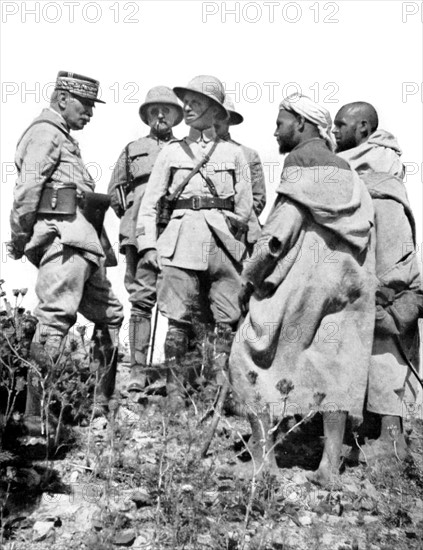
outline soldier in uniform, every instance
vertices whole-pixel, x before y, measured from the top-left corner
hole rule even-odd
[[[258,152],[233,140],[229,131],[230,126],[238,125],[242,123],[244,119],[242,115],[236,111],[232,100],[226,95],[224,105],[229,114],[229,118],[220,121],[216,124],[215,129],[218,136],[222,139],[230,142],[241,147],[248,164],[251,177],[251,182],[253,198],[253,210],[250,218],[248,222],[248,231],[246,237],[247,248],[251,254],[253,246],[259,237],[261,232],[261,227],[258,218],[262,212],[266,204],[266,187],[262,164]]]
[[[217,352],[222,362],[226,361],[232,339],[232,332],[240,316],[237,297],[241,287],[240,273],[245,247],[239,240],[245,232],[252,208],[252,195],[247,163],[240,148],[232,143],[208,136],[205,132],[221,119],[227,118],[228,114],[223,105],[224,91],[222,83],[213,76],[202,75],[194,78],[187,86],[174,88],[176,94],[184,103],[184,118],[187,125],[199,131],[197,139],[189,137],[171,142],[159,155],[153,169],[138,217],[137,228],[138,249],[143,255],[145,263],[161,270],[158,287],[158,303],[160,310],[168,320],[169,324],[165,342],[165,357],[169,367],[167,385],[168,401],[171,409],[177,409],[183,402],[181,391],[183,378],[178,376],[174,367],[182,360],[187,351],[190,328],[202,294],[207,296],[218,334]],[[157,202],[162,196],[171,210],[170,221],[158,240],[156,230]]]
[[[107,239],[101,227],[96,229],[81,209],[81,200],[94,191],[95,183],[85,168],[77,142],[70,133],[71,130],[82,130],[90,120],[96,103],[105,103],[98,99],[99,82],[86,76],[60,70],[50,103],[24,132],[18,144],[15,158],[18,174],[11,217],[11,240],[8,253],[16,260],[25,255],[39,270],[35,289],[39,302],[34,313],[39,321],[32,345],[32,353],[40,367],[57,359],[62,349],[66,335],[75,322],[78,311],[103,330],[106,343],[111,345],[113,360],[108,367],[116,367],[118,335],[123,319],[123,307],[113,293],[105,271],[107,249],[102,248]],[[40,381],[33,377],[28,385],[25,421],[29,430],[40,431]],[[98,391],[99,401],[106,403],[114,388],[114,373],[104,372]],[[94,194],[94,212],[101,208],[98,194]]]
[[[150,339],[152,310],[156,302],[156,291],[157,271],[150,265],[145,265],[144,260],[137,250],[135,232],[137,217],[150,175],[158,154],[173,137],[172,128],[182,121],[182,109],[176,96],[171,89],[164,86],[156,86],[149,91],[144,102],[138,111],[142,121],[150,127],[150,134],[128,144],[121,153],[115,166],[108,189],[111,199],[111,204],[116,213],[121,219],[119,234],[120,250],[126,257],[125,285],[131,305],[131,314],[129,328],[129,339],[131,358],[131,372],[127,391],[142,391],[147,383],[146,371],[148,347]]]

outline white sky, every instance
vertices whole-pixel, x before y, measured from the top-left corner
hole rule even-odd
[[[25,128],[48,103],[47,95],[59,69],[77,72],[99,79],[106,105],[98,105],[91,123],[83,131],[74,134],[80,144],[83,157],[97,183],[97,191],[105,193],[111,173],[111,167],[127,142],[148,133],[138,116],[138,109],[150,87],[161,84],[171,86],[184,85],[196,74],[213,74],[223,81],[245,119],[244,124],[233,129],[232,136],[237,140],[258,150],[265,164],[270,207],[281,168],[272,169],[272,163],[282,161],[273,135],[278,104],[282,97],[299,89],[324,104],[334,116],[341,105],[362,99],[375,105],[379,113],[380,127],[394,133],[403,149],[403,159],[416,174],[408,176],[406,186],[418,224],[420,255],[422,237],[422,3],[395,1],[243,2],[161,1],[34,1],[20,2],[1,0],[1,202],[1,277],[7,281],[6,289],[30,287],[24,305],[32,310],[36,303],[34,288],[36,269],[27,262],[16,262],[6,257],[4,244],[9,238],[9,215],[16,176],[13,165],[16,142]],[[129,312],[123,278],[125,266],[120,256],[120,265],[108,271],[115,290]],[[117,242],[118,221],[112,212],[107,214],[106,225],[112,244]],[[185,135],[187,130],[183,123],[174,130],[178,137]]]

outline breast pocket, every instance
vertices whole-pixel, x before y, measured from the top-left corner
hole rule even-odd
[[[232,162],[215,163],[211,162],[207,163],[203,169],[203,174],[208,177],[214,184],[219,195],[230,195],[234,193],[235,177],[235,164]]]
[[[132,176],[135,178],[139,178],[145,176],[149,176],[152,171],[154,163],[151,157],[148,153],[144,153],[130,156],[130,163]]]
[[[79,146],[75,143],[68,140],[65,140],[62,145],[62,149],[61,153],[62,155],[68,153],[70,156],[75,157],[75,156],[80,157],[80,153]]]
[[[170,178],[169,189],[172,194],[183,187],[184,193],[180,196],[191,196],[194,194],[201,194],[201,182],[199,179],[199,173],[192,177],[186,185],[183,185],[187,177],[194,168],[194,164],[189,161],[181,162],[175,162],[177,161],[171,163],[170,170],[171,173]]]

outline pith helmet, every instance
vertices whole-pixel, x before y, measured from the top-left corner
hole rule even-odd
[[[75,73],[66,71],[59,71],[57,77],[55,85],[55,90],[64,90],[82,99],[89,100],[99,103],[105,103],[105,102],[97,98],[99,90],[99,81],[92,78]]]
[[[229,114],[229,124],[232,125],[236,125],[241,124],[244,120],[243,116],[235,110],[235,107],[233,101],[227,96],[226,95],[224,102],[224,106]]]
[[[176,95],[183,101],[184,95],[188,92],[194,92],[204,96],[211,100],[214,104],[218,105],[226,118],[228,114],[223,104],[224,103],[225,93],[223,83],[216,77],[209,75],[200,75],[195,77],[188,83],[186,87],[177,87],[173,88]]]
[[[178,115],[176,120],[174,126],[178,125],[183,119],[183,111],[174,92],[169,88],[165,86],[157,86],[150,89],[147,94],[144,103],[140,107],[139,114],[143,122],[148,125],[147,113],[147,109],[149,105],[154,104],[167,104],[172,106],[176,108],[178,112]]]

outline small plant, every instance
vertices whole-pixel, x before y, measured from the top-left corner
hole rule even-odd
[[[16,409],[17,400],[25,390],[28,369],[31,365],[29,358],[30,343],[34,334],[37,322],[34,316],[22,307],[22,301],[27,292],[26,288],[13,290],[14,302],[13,306],[7,298],[6,293],[2,288],[6,281],[0,279],[0,296],[2,300],[0,312],[0,392],[1,396],[0,403],[0,450],[1,448],[2,436]]]

